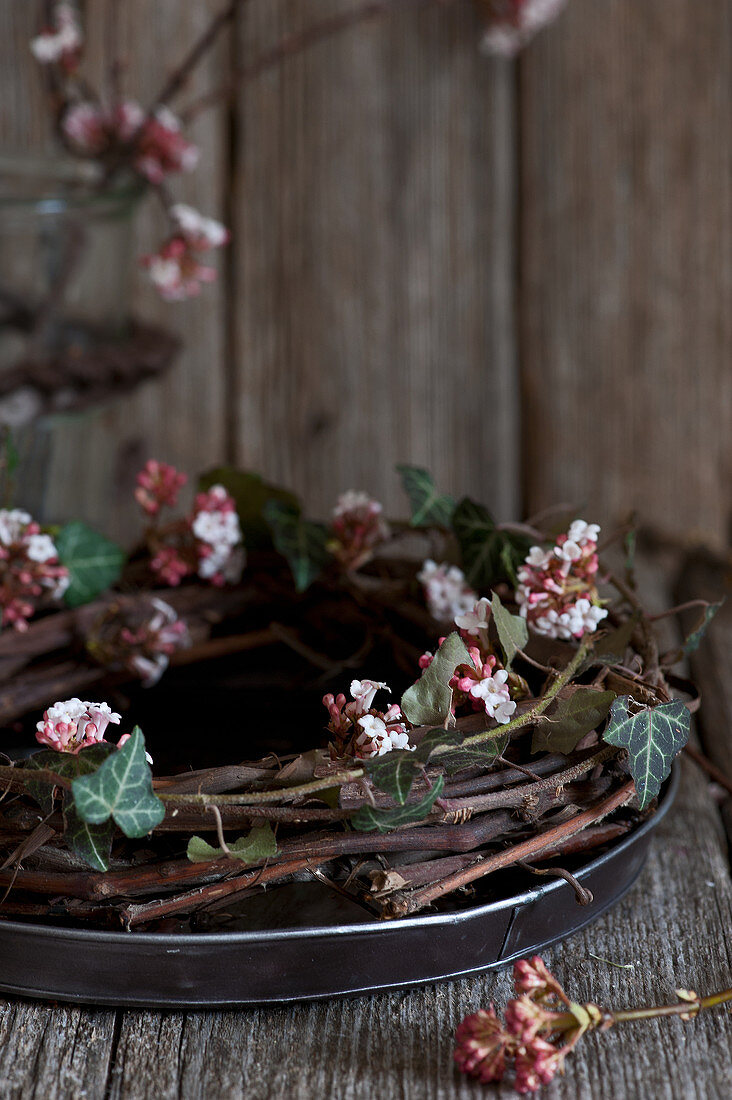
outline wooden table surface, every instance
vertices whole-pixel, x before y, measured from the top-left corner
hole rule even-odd
[[[245,1098],[249,1100],[382,1100],[401,1097],[429,1100],[516,1095],[509,1085],[488,1088],[460,1077],[451,1062],[453,1032],[462,1016],[494,1000],[501,1005],[510,993],[510,974],[501,972],[410,991],[282,1008],[216,1012],[168,1012],[99,1010],[14,1000],[0,1001],[0,1098],[5,1099],[71,1100],[128,1097],[138,1100]],[[716,791],[688,758],[683,758],[681,791],[676,806],[660,826],[647,866],[635,886],[612,911],[544,956],[576,1000],[593,999],[617,1008],[672,1000],[677,986],[705,993],[732,985],[732,887],[725,820],[732,821]],[[678,1020],[630,1024],[603,1035],[586,1037],[567,1065],[567,1073],[541,1093],[551,1100],[580,1097],[595,1100],[680,1100],[732,1098],[732,1028],[729,1010],[722,1008],[685,1023]],[[732,711],[732,611],[720,614],[696,662],[695,672],[704,692],[701,731],[705,749],[728,773],[732,772],[732,741],[727,734]],[[688,572],[685,587],[706,580]]]

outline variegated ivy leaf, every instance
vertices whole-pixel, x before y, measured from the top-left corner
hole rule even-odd
[[[435,801],[439,797],[444,785],[444,777],[440,774],[433,782],[431,788],[420,801],[400,805],[392,809],[374,807],[369,804],[364,805],[351,816],[351,823],[356,830],[367,832],[371,831],[386,832],[399,826],[423,820],[429,814]]]
[[[572,752],[585,735],[596,729],[607,717],[616,695],[614,691],[600,691],[587,687],[579,687],[567,696],[558,698],[548,710],[534,733],[531,749],[532,754],[543,751],[567,754]]]
[[[278,850],[274,833],[269,823],[251,828],[249,833],[228,844],[228,853],[224,853],[222,848],[212,846],[200,837],[194,836],[190,838],[187,848],[187,858],[192,862],[204,862],[219,859],[225,856],[239,860],[246,864],[258,863],[277,854]]]
[[[299,505],[280,500],[268,499],[263,508],[263,514],[270,527],[274,544],[277,551],[284,556],[290,566],[298,593],[305,591],[322,572],[330,557],[327,547],[328,535],[324,525],[305,520],[302,516]]]
[[[375,787],[387,794],[396,802],[401,805],[405,803],[417,776],[428,762],[435,749],[439,746],[447,746],[459,744],[464,736],[456,729],[435,728],[427,731],[415,750],[394,750],[382,756],[373,757],[365,762],[364,768]]]
[[[452,689],[448,686],[458,664],[470,663],[469,651],[456,631],[446,637],[438,649],[431,663],[423,672],[419,680],[404,693],[401,700],[401,709],[407,719],[415,726],[444,724],[451,712]]]
[[[119,579],[126,556],[122,548],[81,522],[75,521],[64,526],[56,537],[55,542],[59,560],[69,571],[70,582],[63,598],[69,607],[78,607],[93,600]]]
[[[523,650],[528,642],[528,627],[525,619],[519,615],[513,615],[504,607],[497,593],[493,593],[491,605],[492,614],[505,659],[505,669],[510,670],[511,664],[518,650]]]
[[[114,829],[113,821],[109,820],[101,824],[91,824],[82,820],[76,811],[72,794],[64,790],[63,806],[64,838],[71,851],[95,870],[106,872]],[[25,769],[47,769],[61,776],[72,779],[80,776],[92,774],[109,756],[117,751],[115,746],[104,741],[83,749],[76,754],[47,750],[36,753],[25,762]],[[39,804],[45,814],[53,811],[53,787],[50,783],[28,781],[27,791]]]
[[[153,794],[151,771],[146,759],[144,736],[137,726],[128,741],[108,757],[93,774],[75,779],[72,783],[72,794],[76,811],[82,820],[93,825],[104,823],[111,817],[127,837],[134,838],[145,836],[159,824],[165,814],[164,803]]]
[[[640,808],[644,809],[658,794],[662,784],[670,773],[674,757],[679,753],[688,740],[690,729],[690,713],[684,704],[679,700],[630,712],[631,697],[626,695],[616,699],[611,708],[609,721],[603,737],[608,744],[627,749],[629,756],[629,767],[637,790]]]
[[[431,474],[425,469],[410,465],[400,464],[396,468],[401,477],[404,489],[409,499],[412,512],[411,525],[415,527],[435,525],[449,528],[455,505],[454,499],[437,491]]]

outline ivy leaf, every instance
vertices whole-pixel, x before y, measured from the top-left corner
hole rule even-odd
[[[415,726],[444,724],[450,713],[452,701],[452,690],[448,683],[460,663],[470,663],[469,651],[456,631],[445,638],[436,653],[431,663],[423,672],[419,680],[404,692],[401,701],[401,709],[408,720]]]
[[[414,759],[414,753],[407,750],[394,750],[380,757],[373,757],[365,764],[365,771],[372,781],[375,787],[387,794],[399,805],[403,805],[406,801],[420,767],[419,762]]]
[[[392,809],[374,807],[366,804],[353,814],[350,820],[356,830],[365,832],[374,831],[382,833],[403,825],[422,820],[429,814],[435,801],[439,797],[444,785],[444,777],[440,774],[433,782],[431,788],[420,801],[398,806]]]
[[[269,484],[257,473],[228,467],[219,467],[206,472],[199,478],[199,487],[201,491],[206,491],[216,484],[222,485],[235,501],[246,549],[270,549],[273,544],[271,530],[265,518],[264,512],[265,506],[270,499],[300,510],[296,496],[288,491]]]
[[[105,759],[117,749],[114,745],[105,742],[101,742],[81,750],[78,754],[67,753],[51,750],[43,750],[30,756],[24,765],[24,769],[47,769],[61,776],[71,779],[94,772]],[[49,814],[54,809],[53,788],[51,784],[46,782],[29,780],[26,785],[27,791],[39,805],[44,813]]]
[[[387,794],[401,806],[405,803],[416,777],[429,760],[434,750],[439,746],[448,746],[458,744],[463,740],[463,734],[456,729],[433,728],[426,733],[415,750],[396,750],[379,757],[372,758],[365,763],[365,769],[375,787]]]
[[[114,831],[114,824],[111,818],[100,824],[91,824],[83,820],[77,812],[73,800],[65,796],[63,813],[64,825],[64,838],[71,851],[94,869],[103,872],[109,869],[109,857]]]
[[[81,522],[75,521],[64,526],[56,537],[55,542],[59,560],[69,570],[70,583],[64,595],[65,603],[71,607],[78,607],[93,600],[119,580],[126,556],[122,548]]]
[[[644,809],[659,793],[661,785],[670,773],[673,759],[686,743],[690,732],[690,713],[681,701],[677,700],[651,708],[645,708],[634,714],[628,712],[629,696],[621,696],[615,700],[611,708],[608,726],[603,736],[606,743],[628,749],[630,770],[638,793],[640,809]]]
[[[682,648],[682,652],[684,656],[688,656],[697,651],[709,625],[712,620],[724,604],[725,600],[723,598],[721,601],[709,604],[704,608],[702,616],[694,629],[686,638]]]
[[[431,526],[449,527],[456,502],[449,496],[438,493],[431,474],[423,468],[400,463],[396,468],[401,477],[403,487],[409,499],[412,511],[411,522],[412,527]]]
[[[596,650],[590,653],[581,670],[585,672],[588,668],[598,665],[614,666],[623,662],[634,631],[641,617],[641,613],[635,610],[631,617],[614,630],[599,639]]]
[[[504,607],[497,593],[493,593],[491,608],[500,643],[504,653],[506,670],[510,670],[511,664],[517,651],[524,649],[528,641],[528,629],[526,620],[519,615],[513,615]]]
[[[515,584],[517,571],[530,547],[530,540],[522,535],[499,530],[491,514],[486,508],[466,497],[459,502],[452,517],[452,526],[461,548],[463,567],[468,581],[474,588],[489,589],[500,581],[507,580]]]
[[[187,858],[192,862],[204,862],[218,859],[226,856],[239,860],[246,864],[254,864],[276,855],[278,851],[275,835],[268,822],[260,826],[253,827],[247,835],[240,837],[228,846],[229,852],[225,854],[222,848],[209,845],[204,839],[196,835],[190,838],[187,848]]]
[[[100,824],[112,817],[124,834],[131,838],[140,838],[152,831],[165,815],[164,803],[153,794],[151,770],[146,760],[144,737],[139,727],[135,727],[130,739],[106,759],[93,774],[75,779],[72,783],[73,799],[76,811],[82,820],[90,824]]]
[[[453,751],[440,757],[440,762],[449,776],[467,768],[477,766],[484,768],[490,767],[498,757],[503,755],[510,741],[510,736],[506,734],[498,734],[495,738],[478,744],[470,745],[463,744]]]
[[[327,547],[328,535],[325,526],[303,519],[299,505],[271,499],[264,504],[263,514],[270,527],[276,550],[286,558],[292,572],[297,592],[304,592],[323,570],[330,557]]]
[[[570,754],[586,734],[595,729],[606,719],[616,695],[614,691],[601,691],[581,687],[566,697],[560,697],[552,706],[545,716],[551,720],[551,724],[548,728],[541,725],[534,732],[531,749],[532,754],[542,751]]]

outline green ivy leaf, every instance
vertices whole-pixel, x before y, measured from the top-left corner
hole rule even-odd
[[[504,607],[497,593],[493,593],[491,605],[492,614],[498,634],[499,641],[504,653],[506,670],[510,670],[511,664],[517,651],[524,649],[528,641],[528,627],[525,619],[519,615],[513,615]]]
[[[682,652],[684,656],[688,656],[696,652],[702,640],[711,621],[724,604],[725,600],[723,599],[718,602],[709,604],[704,608],[702,616],[694,629],[686,638],[682,648]]]
[[[431,474],[423,468],[400,463],[396,468],[401,477],[403,487],[409,499],[412,511],[411,522],[412,527],[431,526],[449,527],[456,502],[450,496],[438,493]]]
[[[293,574],[296,590],[301,593],[306,590],[322,571],[330,558],[327,548],[328,534],[324,525],[311,522],[302,518],[299,506],[277,500],[271,499],[264,504],[263,514],[271,529],[276,550],[286,558]]]
[[[55,542],[60,562],[69,570],[70,582],[64,596],[66,604],[71,607],[78,607],[93,600],[110,587],[119,579],[126,557],[124,549],[77,520],[64,526],[56,537]]]
[[[435,801],[439,797],[444,785],[444,777],[440,774],[433,782],[431,788],[420,801],[397,806],[393,809],[379,808],[366,804],[353,814],[350,820],[356,830],[366,832],[373,831],[386,832],[399,826],[423,820],[429,814]]]
[[[690,732],[690,713],[683,703],[677,700],[651,708],[644,708],[636,713],[629,713],[628,708],[631,696],[621,696],[612,704],[608,726],[603,736],[608,744],[628,749],[630,770],[638,793],[640,809],[644,809],[659,793],[661,785],[670,773],[673,759],[686,743]]]
[[[394,750],[380,757],[374,757],[365,762],[365,770],[375,787],[387,794],[396,802],[401,805],[405,803],[410,792],[415,778],[422,770],[437,747],[459,744],[463,738],[463,734],[457,729],[435,728],[427,731],[415,750]]]
[[[464,570],[468,581],[474,588],[489,589],[499,582],[505,580],[515,584],[517,570],[523,561],[531,545],[527,537],[498,529],[492,516],[486,508],[466,497],[459,502],[452,517],[452,527],[460,545]]]
[[[449,686],[449,681],[460,663],[470,663],[469,651],[456,631],[445,638],[435,655],[432,662],[423,672],[419,680],[404,692],[401,701],[401,709],[407,719],[415,726],[444,724],[450,713],[452,701],[452,690]]]
[[[444,756],[440,755],[440,762],[449,776],[467,768],[477,766],[484,768],[490,767],[498,757],[503,755],[510,741],[510,736],[506,734],[501,734],[496,731],[496,737],[484,742],[472,745],[462,745]]]
[[[546,715],[552,724],[547,728],[542,723],[534,732],[531,749],[532,754],[543,751],[570,754],[586,734],[595,729],[606,719],[616,695],[613,691],[600,691],[587,687],[580,687],[567,697],[559,698],[550,708]]]
[[[47,769],[61,776],[71,779],[94,772],[107,757],[116,750],[116,746],[106,742],[101,742],[83,749],[77,754],[67,753],[51,750],[43,750],[35,753],[25,761],[24,769]],[[52,813],[54,805],[53,794],[54,789],[50,783],[29,780],[26,785],[27,791],[40,806],[45,814]]]
[[[227,467],[218,467],[203,474],[199,480],[200,491],[206,491],[216,484],[221,484],[235,500],[244,540],[247,549],[269,549],[273,546],[272,532],[265,518],[264,510],[268,500],[274,500],[297,510],[299,506],[296,496],[287,490],[270,485],[258,473]]]
[[[145,742],[140,727],[135,727],[130,739],[105,760],[93,774],[75,779],[72,783],[73,799],[76,811],[82,820],[90,824],[100,824],[112,817],[124,834],[131,838],[140,838],[152,831],[165,815],[164,803],[153,794],[151,771],[145,757]]]
[[[78,815],[73,800],[65,796],[63,816],[64,822],[64,838],[71,851],[94,869],[103,872],[109,869],[109,857],[114,831],[114,825],[111,818],[100,824],[91,824],[85,821]]]
[[[228,856],[241,861],[246,864],[254,864],[276,855],[278,851],[275,835],[268,822],[260,826],[253,827],[249,833],[228,845]],[[187,858],[192,862],[204,862],[222,858],[225,854],[222,848],[211,846],[199,836],[192,836],[187,847]]]

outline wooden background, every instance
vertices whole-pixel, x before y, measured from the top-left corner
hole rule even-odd
[[[221,261],[222,279],[194,303],[166,305],[138,277],[133,302],[141,316],[164,321],[183,336],[187,348],[170,377],[84,420],[59,420],[45,432],[44,474],[33,501],[46,519],[78,515],[130,542],[139,526],[130,498],[135,471],[152,454],[194,471],[225,460],[256,469],[301,493],[311,514],[326,514],[337,493],[349,487],[369,489],[395,514],[405,511],[393,464],[404,461],[428,465],[444,489],[481,498],[505,519],[561,501],[576,502],[588,519],[618,520],[635,507],[654,528],[723,546],[730,535],[732,440],[732,2],[725,0],[573,0],[563,14],[515,63],[479,55],[479,22],[469,0],[440,9],[403,10],[318,45],[247,86],[230,106],[201,116],[190,135],[203,149],[200,169],[174,182],[175,195],[232,225],[234,242]],[[223,0],[126,0],[118,5],[129,62],[127,90],[145,102]],[[0,0],[0,143],[4,152],[52,149],[38,72],[26,48],[38,16],[32,0]],[[242,11],[233,38],[217,47],[180,104],[288,32],[355,4],[356,0],[252,0]],[[109,0],[85,0],[90,68],[100,74]],[[136,248],[146,251],[164,230],[153,203],[136,222]]]

